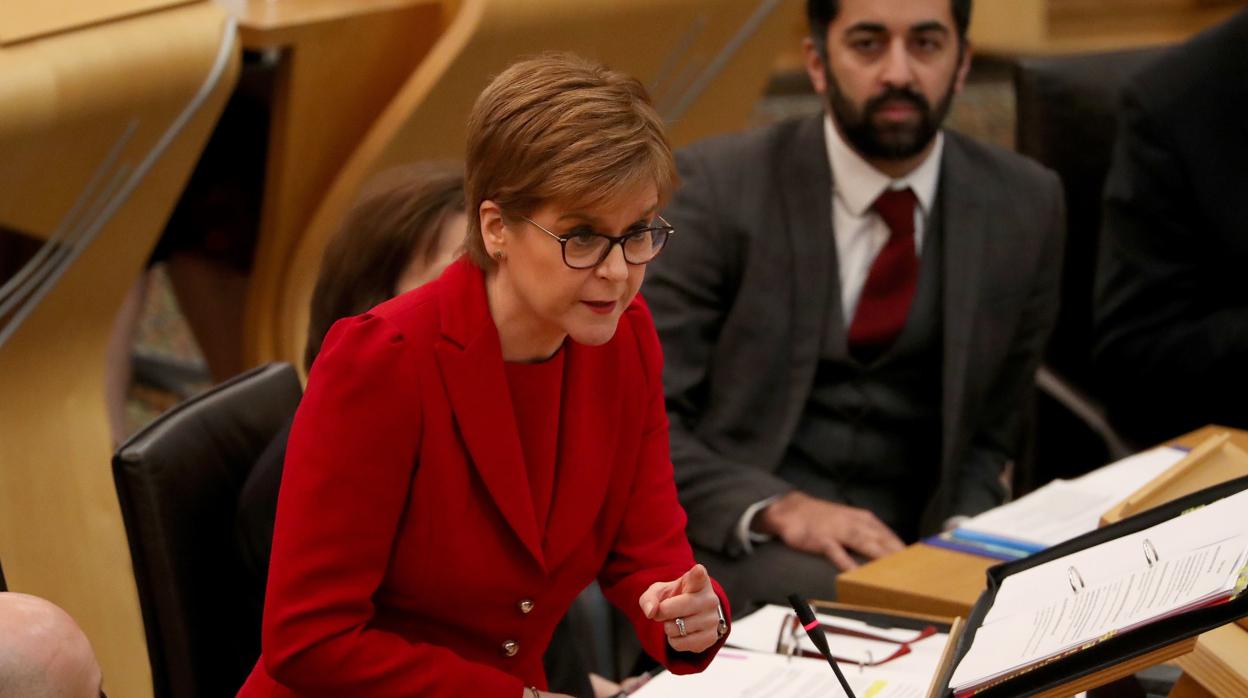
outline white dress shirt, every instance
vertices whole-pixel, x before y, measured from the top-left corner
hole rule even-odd
[[[919,202],[915,212],[915,250],[921,256],[926,220],[932,209],[938,185],[941,157],[943,150],[943,133],[938,132],[931,150],[921,164],[902,178],[893,179],[872,167],[845,142],[829,116],[824,117],[825,138],[832,175],[832,225],[836,245],[842,304],[842,316],[846,330],[851,326],[860,296],[872,264],[891,234],[883,219],[871,209],[872,204],[887,189],[911,189]]]

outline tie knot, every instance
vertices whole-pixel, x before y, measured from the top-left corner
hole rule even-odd
[[[913,192],[909,187],[902,189],[886,189],[873,203],[872,208],[879,214],[893,234],[908,234],[913,235],[914,223],[914,212],[917,201]]]

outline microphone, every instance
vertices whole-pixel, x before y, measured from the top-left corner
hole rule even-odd
[[[831,666],[845,693],[850,698],[856,698],[844,675],[830,653],[826,638],[813,611],[807,603],[798,594],[790,594],[787,598],[808,636]]]

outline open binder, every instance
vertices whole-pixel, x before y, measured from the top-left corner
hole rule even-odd
[[[992,683],[958,695],[973,695],[985,698],[1012,696],[1065,696],[1097,686],[1190,651],[1197,635],[1248,615],[1248,593],[1238,593],[1212,604],[1193,608],[1100,638],[1050,659],[1019,667]],[[1248,476],[1208,488],[1086,534],[1024,559],[995,566],[988,570],[987,588],[978,599],[961,634],[950,638],[951,656],[942,664],[929,695],[947,698],[954,695],[950,685],[956,666],[963,660],[991,611],[1003,584],[1012,576],[1054,561],[1059,561],[1096,546],[1141,532],[1201,507],[1248,489]],[[1076,567],[1064,580],[1077,590],[1083,580]],[[1156,560],[1157,550],[1142,546],[1142,554],[1149,565]]]

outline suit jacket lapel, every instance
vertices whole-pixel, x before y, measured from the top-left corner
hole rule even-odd
[[[525,547],[545,570],[538,529],[512,405],[508,391],[497,331],[489,314],[482,273],[465,259],[460,259],[437,282],[443,285],[438,294],[443,337],[434,348],[455,418],[472,461],[495,504]]]
[[[615,342],[599,347],[589,347],[575,344],[569,340],[566,345],[557,469],[544,546],[544,554],[548,569],[556,569],[588,534],[605,498],[609,482],[618,457],[619,435],[631,420],[640,420],[642,416],[625,414],[626,401],[618,346]]]
[[[980,286],[986,240],[989,233],[983,200],[987,196],[985,183],[972,181],[970,177],[970,166],[955,136],[946,132],[944,159],[941,168],[940,190],[943,220],[944,250],[944,347],[942,431],[944,453],[942,459],[947,476],[957,464],[952,463],[952,454],[960,450],[959,417],[966,394],[968,373],[967,367],[972,349],[972,338],[980,295]]]
[[[791,284],[797,294],[794,312],[794,364],[811,368],[811,376],[795,377],[796,385],[810,386],[826,332],[835,350],[844,352],[846,343],[844,322],[841,318],[840,285],[831,210],[832,178],[823,131],[823,115],[805,120],[794,134],[794,143],[782,149],[784,156],[777,174],[784,203],[785,227],[792,245],[794,277]],[[804,405],[806,397],[803,393],[799,400]]]

